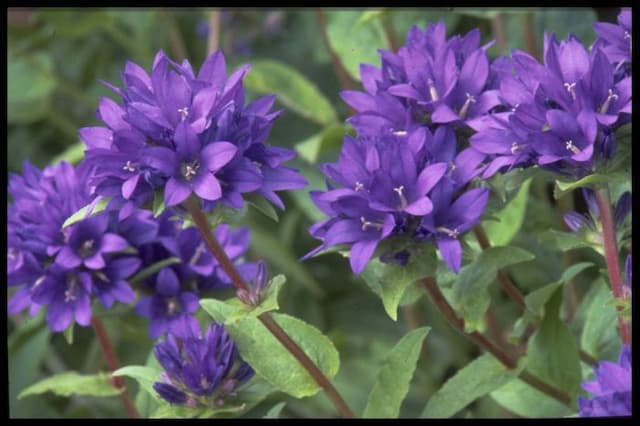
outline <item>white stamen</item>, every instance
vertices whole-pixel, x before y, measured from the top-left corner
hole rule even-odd
[[[566,149],[571,151],[575,154],[579,154],[581,151],[579,148],[574,145],[572,140],[568,140],[567,142],[566,140]]]
[[[191,163],[183,163],[182,166],[182,170],[181,170],[184,177],[187,181],[189,181],[196,175],[198,170],[199,170],[200,165],[198,161],[194,161]]]
[[[167,311],[171,316],[179,310],[179,305],[176,299],[174,298],[170,298],[167,302]]]
[[[456,227],[452,230],[445,227],[439,227],[435,229],[438,231],[446,234],[450,237],[453,238],[457,238],[458,234],[459,236],[459,232]]]
[[[65,298],[64,299],[65,303],[76,300],[76,296],[74,294],[74,290],[77,285],[77,281],[76,277],[71,277],[69,281],[68,282],[68,286],[64,294]]]
[[[405,130],[398,130],[393,132],[392,133],[397,136],[405,136],[407,135],[407,131]]]
[[[33,289],[35,289],[37,287],[44,281],[45,277],[44,275],[40,277],[35,281],[35,282],[32,288]]]
[[[614,93],[613,93],[612,89],[608,89],[608,96],[607,98],[599,110],[599,113],[604,114],[606,114],[610,106],[611,102],[616,100],[618,99],[618,95]]]
[[[206,377],[205,376],[201,376],[200,383],[201,388],[206,388],[210,386],[210,384]]]
[[[471,103],[476,103],[476,100],[474,96],[468,93],[465,94],[467,98],[465,102],[461,108],[459,112],[461,119],[464,119],[468,111],[468,109]]]
[[[513,142],[510,149],[511,153],[513,154],[521,148],[521,147],[522,146],[515,142]]]
[[[429,90],[432,101],[437,101],[439,98],[439,96],[435,86],[433,80],[429,79],[427,81],[428,87],[429,85]]]
[[[569,92],[574,100],[576,99],[575,89],[576,83],[574,82],[572,83],[564,83],[564,86],[568,92]]]
[[[204,250],[204,246],[201,242],[201,244],[197,246],[193,255],[189,262],[190,265],[195,265],[199,259],[202,254],[206,252],[205,248]]]
[[[189,111],[188,107],[182,107],[184,108],[179,108],[178,111],[181,115],[181,118],[183,122],[187,117],[189,115]]]
[[[398,186],[400,187],[393,188],[393,191],[397,193],[400,200],[400,204],[398,207],[398,209],[402,210],[407,207],[408,203],[403,193],[404,187],[403,185]]]
[[[16,253],[14,248],[9,248],[7,254],[7,258],[10,260],[15,260],[16,256]]]
[[[362,230],[365,231],[366,231],[367,227],[372,227],[379,230],[383,229],[383,225],[378,223],[367,221],[363,216],[360,218],[362,225]]]
[[[133,163],[129,160],[128,159],[126,163],[123,167],[123,170],[131,172],[134,172],[136,169],[136,164]]]
[[[361,182],[357,181],[356,180],[355,187],[355,191],[359,191],[364,189],[364,185]]]

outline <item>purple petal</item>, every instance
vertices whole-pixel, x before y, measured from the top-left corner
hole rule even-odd
[[[58,302],[59,303],[54,303],[48,306],[46,315],[48,323],[52,331],[59,332],[64,331],[70,324],[72,320],[73,313],[71,307],[64,303]]]
[[[170,207],[179,204],[189,197],[192,191],[190,187],[185,183],[181,181],[174,178],[170,178],[167,182],[165,189],[165,206]]]
[[[158,170],[166,175],[170,176],[174,174],[177,162],[175,153],[170,149],[163,147],[150,147],[145,150],[144,163],[148,166]]]
[[[355,275],[359,275],[366,266],[369,261],[373,255],[378,244],[378,240],[372,240],[368,241],[361,241],[354,243],[350,251],[350,264],[353,271]]]
[[[416,190],[419,195],[426,195],[440,180],[444,174],[447,170],[448,166],[446,163],[443,162],[439,163],[435,163],[428,166],[423,170],[418,177],[416,186]]]
[[[232,160],[237,151],[237,147],[229,142],[215,142],[207,145],[202,151],[203,164],[206,168],[208,170],[215,173]]]
[[[90,269],[97,270],[102,268],[106,266],[105,261],[100,252],[99,252],[97,253],[96,253],[92,256],[88,258],[84,259],[83,263],[86,267]]]
[[[178,279],[174,271],[170,268],[163,268],[158,274],[156,281],[156,288],[157,292],[164,296],[174,296],[178,294],[180,290],[180,284]]]
[[[219,181],[209,172],[204,172],[194,180],[193,185],[194,192],[200,197],[204,199],[213,201],[218,199],[221,197],[222,191]]]
[[[141,175],[139,174],[135,174],[129,178],[123,183],[122,188],[122,195],[125,199],[129,199],[135,190]]]
[[[183,121],[177,127],[174,134],[174,140],[179,157],[191,160],[197,157],[200,153],[202,144],[198,136],[192,128],[187,122]]]
[[[430,199],[426,196],[418,199],[407,206],[404,211],[411,214],[415,216],[423,216],[429,214],[433,209],[433,205]]]
[[[116,234],[108,233],[103,236],[100,251],[106,253],[116,252],[118,251],[125,250],[129,245],[128,241],[124,238]]]
[[[442,256],[444,261],[449,268],[450,269],[457,274],[459,271],[461,264],[462,251],[461,246],[458,240],[453,238],[437,238],[436,242],[438,249]]]
[[[80,325],[85,326],[89,326],[91,323],[92,314],[91,307],[91,302],[89,297],[86,294],[84,297],[80,297],[75,303],[74,307],[74,311],[76,322]]]
[[[78,266],[82,263],[82,259],[68,246],[64,246],[60,251],[56,257],[55,262],[60,265],[68,269],[74,268]]]

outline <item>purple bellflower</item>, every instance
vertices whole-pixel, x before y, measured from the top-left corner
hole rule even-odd
[[[164,400],[175,405],[220,407],[233,400],[239,387],[248,381],[255,374],[250,366],[240,359],[235,344],[224,330],[223,326],[213,323],[207,329],[205,334],[201,337],[200,328],[197,324],[189,330],[189,336],[176,336],[170,333],[166,339],[155,346],[154,355],[165,371],[162,375],[163,381],[154,383],[153,387]]]
[[[590,382],[583,382],[582,387],[591,394],[592,398],[578,397],[578,403],[580,417],[603,417],[632,416],[632,402],[631,395],[632,391],[631,360],[631,347],[624,344],[620,353],[618,362],[602,361],[594,368],[595,380]]]
[[[155,191],[163,188],[165,204],[171,206],[181,203],[193,192],[199,197],[207,210],[222,202],[234,208],[243,207],[242,193],[257,192],[281,208],[285,208],[275,191],[303,188],[308,183],[295,170],[281,165],[295,156],[294,151],[265,145],[272,123],[280,112],[269,112],[276,97],[266,96],[246,105],[242,80],[249,69],[248,64],[227,77],[225,59],[220,51],[208,56],[197,75],[187,60],[179,64],[172,61],[161,51],[156,55],[150,75],[138,65],[128,62],[121,76],[125,88],[109,85],[122,99],[121,105],[108,98],[101,99],[97,114],[106,127],[87,127],[80,130],[80,135],[87,147],[85,160],[95,168],[91,181],[97,194],[131,202],[139,206],[151,200]]]

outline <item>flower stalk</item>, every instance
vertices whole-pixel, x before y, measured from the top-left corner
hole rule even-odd
[[[273,319],[267,311],[257,317],[273,335],[296,359],[307,371],[313,379],[325,392],[343,418],[351,418],[356,417],[338,391],[315,364],[306,354]],[[185,205],[195,224],[202,236],[207,246],[222,268],[232,281],[237,290],[249,291],[249,287],[215,238],[211,227],[199,206],[199,200],[192,197],[186,200]]]

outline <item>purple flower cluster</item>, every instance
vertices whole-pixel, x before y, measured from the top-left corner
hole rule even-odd
[[[199,324],[190,329],[190,336],[176,336],[170,333],[165,340],[157,344],[154,349],[154,355],[165,371],[162,375],[163,381],[154,383],[153,387],[162,398],[172,404],[189,406],[193,407],[200,405],[212,407],[223,406],[229,397],[234,397],[238,387],[247,381],[253,376],[254,372],[248,364],[240,360],[235,344],[221,326],[213,322],[207,329],[205,335],[201,336]]]
[[[600,214],[593,190],[586,188],[582,188],[582,193],[589,210],[589,214],[583,214],[573,211],[568,211],[563,217],[565,224],[575,233],[579,232],[581,228],[585,227],[592,231],[597,231],[596,222],[600,216]],[[620,197],[616,203],[614,209],[614,218],[616,226],[619,229],[623,225],[631,210],[632,204],[632,199],[630,191],[625,191]]]
[[[458,237],[478,223],[488,200],[488,190],[483,188],[471,189],[470,181],[485,170],[485,155],[471,147],[460,147],[457,133],[464,132],[469,121],[482,116],[499,104],[498,92],[494,87],[485,46],[480,46],[480,32],[475,30],[462,37],[456,36],[446,39],[446,25],[442,22],[427,27],[424,32],[415,27],[408,32],[406,44],[397,53],[381,51],[382,67],[361,65],[361,77],[365,92],[343,91],[342,98],[358,113],[347,120],[358,132],[356,139],[346,136],[338,162],[321,166],[323,173],[338,186],[325,192],[313,191],[310,195],[315,203],[330,218],[312,226],[310,233],[324,242],[307,257],[331,246],[351,243],[350,260],[352,270],[357,274],[363,270],[381,241],[397,236],[407,236],[415,241],[434,241],[449,268],[456,272],[460,269],[462,250]],[[382,253],[381,259],[404,264],[408,261],[407,251]]]
[[[173,62],[160,50],[155,58],[150,76],[138,65],[128,62],[122,74],[124,89],[109,85],[122,99],[122,105],[106,97],[100,100],[97,116],[107,126],[80,128],[80,135],[86,146],[86,161],[96,168],[91,180],[97,194],[129,201],[138,206],[151,200],[156,189],[163,188],[165,206],[176,206],[194,193],[203,201],[205,210],[212,208],[220,201],[234,208],[243,207],[242,193],[257,192],[279,207],[285,208],[275,191],[303,188],[307,183],[295,170],[281,165],[296,155],[291,150],[265,145],[273,121],[280,112],[269,112],[275,100],[274,96],[263,97],[246,105],[242,79],[249,69],[247,64],[226,78],[226,62],[220,51],[208,57],[196,75],[187,59],[181,64]]]
[[[488,114],[466,122],[477,132],[470,139],[471,146],[490,157],[491,162],[482,177],[515,167],[541,166],[554,172],[577,178],[593,173],[596,167],[613,156],[616,149],[615,130],[630,121],[631,107],[631,82],[630,63],[631,39],[629,35],[631,26],[630,11],[624,9],[619,18],[619,25],[600,23],[594,25],[600,37],[589,50],[572,34],[567,40],[557,41],[554,34],[544,36],[544,65],[523,51],[512,51],[510,58],[497,59],[492,65],[498,78],[497,84],[499,104]]]
[[[187,330],[196,322],[192,314],[198,307],[198,297],[203,292],[230,287],[232,283],[206,248],[196,228],[183,228],[182,221],[176,220],[168,210],[155,219],[150,211],[132,209],[125,215],[112,207],[63,228],[66,219],[84,206],[94,202],[86,186],[90,170],[85,162],[75,168],[64,162],[41,171],[26,163],[22,175],[10,175],[9,192],[13,199],[8,212],[8,285],[19,287],[9,302],[8,311],[13,314],[28,308],[33,316],[42,306],[47,306],[47,321],[52,331],[63,331],[73,322],[86,326],[91,323],[91,298],[96,298],[108,309],[116,302],[131,304],[136,301],[136,295],[129,281],[139,271],[173,257],[179,259],[176,264],[168,266],[135,286],[138,293],[145,293],[137,303],[135,311],[150,319],[149,331],[153,339],[170,330],[177,335],[187,335]],[[254,263],[241,263],[241,258],[249,247],[249,231],[245,228],[232,231],[228,225],[219,225],[214,234],[244,276],[254,278],[257,267]]]
[[[623,345],[618,362],[602,361],[598,365],[594,370],[596,380],[583,383],[582,387],[594,396],[590,399],[578,397],[579,417],[598,417],[631,416],[632,412],[632,403],[631,348],[627,345]]]

